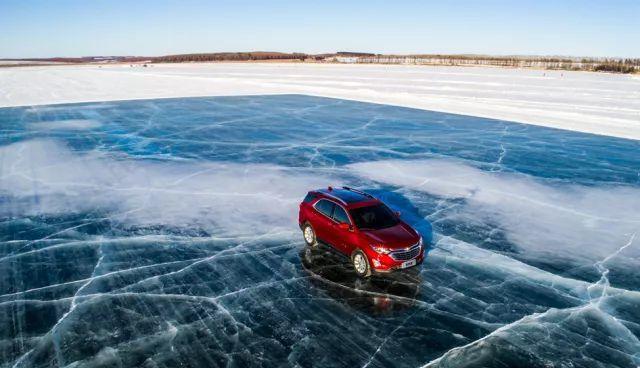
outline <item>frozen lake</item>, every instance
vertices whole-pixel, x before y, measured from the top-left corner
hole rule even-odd
[[[640,356],[640,142],[455,114],[299,95],[183,98],[1,108],[0,118],[0,367],[71,366],[320,366],[511,366],[638,367]],[[338,256],[306,252],[297,221],[297,206],[308,190],[329,185],[348,185],[367,190],[402,212],[402,217],[430,240],[431,249],[419,272],[360,281]]]

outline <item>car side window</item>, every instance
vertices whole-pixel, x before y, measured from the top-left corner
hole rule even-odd
[[[327,217],[331,217],[335,206],[333,203],[327,200],[322,199],[315,204],[315,208],[321,213],[327,216]]]
[[[347,214],[345,210],[340,206],[336,205],[334,211],[332,218],[339,223],[345,223],[350,224],[350,222]]]

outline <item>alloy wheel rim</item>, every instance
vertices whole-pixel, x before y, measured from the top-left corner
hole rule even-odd
[[[361,254],[357,254],[354,258],[354,265],[358,273],[362,274],[366,271],[366,267],[364,258]]]
[[[306,241],[311,244],[313,241],[313,232],[311,228],[309,226],[305,228],[304,235]]]

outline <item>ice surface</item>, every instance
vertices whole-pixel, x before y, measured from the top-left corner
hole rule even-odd
[[[144,100],[0,109],[0,366],[291,366],[515,366],[636,367],[640,362],[640,250],[640,142],[466,116],[299,95]],[[393,206],[431,242],[423,267],[393,277],[358,280],[343,259],[326,251],[306,251],[296,221],[298,203],[309,188],[347,184],[368,190]]]
[[[407,191],[408,196],[417,191],[440,197],[444,202],[465,204],[440,210],[436,220],[442,223],[450,221],[470,225],[489,221],[513,248],[519,259],[531,258],[531,262],[549,257],[555,258],[559,264],[584,260],[590,265],[616,251],[640,228],[640,188],[623,185],[586,186],[569,183],[535,179],[530,176],[511,172],[485,171],[460,162],[438,159],[413,161],[409,160],[375,161],[347,165],[357,173],[376,181],[396,186],[400,192]],[[633,248],[623,253],[625,257],[640,258],[640,248]],[[485,242],[489,244],[491,235]],[[509,153],[506,149],[503,158]]]

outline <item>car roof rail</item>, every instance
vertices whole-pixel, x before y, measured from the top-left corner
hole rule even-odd
[[[341,203],[342,204],[346,206],[348,203],[344,200],[338,197],[333,195],[329,192],[321,192],[323,195]]]
[[[352,188],[347,186],[343,186],[342,188],[346,190],[348,190],[365,196],[370,198],[374,198],[373,196],[368,193],[367,193],[363,191]]]

